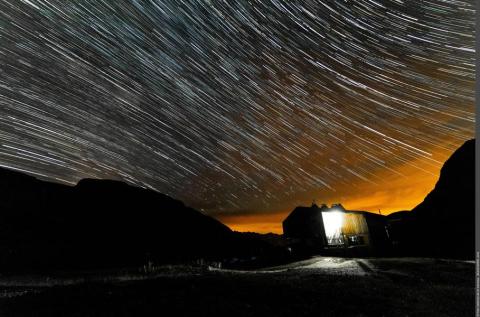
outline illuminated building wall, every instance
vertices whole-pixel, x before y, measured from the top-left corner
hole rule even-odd
[[[358,245],[369,244],[367,223],[363,214],[351,213],[347,213],[340,211],[326,211],[321,213],[325,230],[325,234],[328,245],[342,245],[346,244],[351,245]]]

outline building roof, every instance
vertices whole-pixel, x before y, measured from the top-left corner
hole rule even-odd
[[[285,219],[284,222],[294,221],[299,218],[311,217],[321,212],[333,212],[338,211],[348,213],[352,213],[363,214],[369,217],[380,217],[384,218],[386,216],[379,214],[373,213],[368,211],[354,210],[348,210],[343,207],[340,203],[334,204],[330,207],[322,203],[320,207],[314,203],[311,207],[300,206],[296,207]]]

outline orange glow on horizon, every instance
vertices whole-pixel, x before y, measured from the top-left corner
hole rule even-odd
[[[288,215],[289,211],[278,213],[261,214],[231,215],[223,215],[215,217],[224,224],[230,228],[235,231],[243,232],[272,233],[283,234],[282,226],[282,222],[287,215]]]
[[[410,210],[423,201],[426,196],[434,187],[439,177],[442,164],[434,164],[430,161],[423,159],[416,159],[394,169],[395,171],[383,170],[377,174],[376,180],[381,180],[376,184],[374,184],[359,180],[352,180],[351,186],[340,186],[330,193],[327,199],[319,197],[314,193],[302,196],[303,205],[309,205],[314,197],[318,204],[323,203],[330,205],[334,203],[341,203],[346,209],[367,211],[376,213],[380,211],[384,216],[397,211]],[[216,218],[233,230],[243,232],[271,233],[283,234],[282,222],[297,205],[291,203],[285,205],[287,209],[279,211],[260,213],[232,214],[217,215]],[[452,153],[440,153],[447,159]]]
[[[405,181],[401,181],[393,182],[388,186],[378,190],[367,190],[352,194],[347,197],[332,196],[327,203],[330,205],[339,201],[346,209],[355,210],[363,210],[377,213],[380,210],[383,215],[387,215],[393,212],[404,210],[410,210],[423,201],[425,197],[433,188],[437,180],[433,175],[432,177],[424,177],[420,179],[414,184],[407,185]],[[233,230],[243,232],[271,233],[283,234],[282,222],[294,208],[279,212],[263,214],[227,215],[221,215],[216,218],[228,226]]]
[[[404,210],[410,210],[423,201],[425,197],[433,188],[436,182],[437,178],[433,176],[419,179],[416,183],[409,186],[401,181],[393,182],[390,185],[379,190],[367,190],[352,194],[346,197],[332,196],[327,203],[330,205],[339,201],[346,209],[355,210],[361,210],[378,213],[380,209],[382,215],[387,215],[394,212]],[[225,215],[218,215],[216,218],[233,230],[241,232],[274,233],[279,234],[283,234],[282,222],[294,208],[280,212],[261,214]]]

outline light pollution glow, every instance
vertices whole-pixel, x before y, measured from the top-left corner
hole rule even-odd
[[[425,197],[434,187],[438,179],[442,164],[435,166],[430,165],[425,162],[417,161],[415,165],[409,164],[399,166],[395,173],[384,171],[379,176],[385,180],[381,185],[373,185],[367,182],[357,181],[352,180],[351,186],[345,186],[336,193],[326,196],[322,199],[313,192],[310,198],[303,201],[303,205],[309,205],[314,198],[318,204],[323,203],[331,204],[340,202],[348,210],[363,210],[378,213],[380,209],[382,215],[387,215],[393,212],[404,210],[410,210],[423,201]],[[269,213],[250,213],[239,215],[220,215],[216,217],[233,230],[243,232],[273,233],[282,234],[282,222],[297,205],[291,204],[286,209]],[[442,163],[451,155],[452,151],[439,152],[438,157],[444,157]],[[454,144],[459,146],[462,144]]]

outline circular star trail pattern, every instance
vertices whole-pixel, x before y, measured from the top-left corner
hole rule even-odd
[[[421,175],[439,167],[457,146],[474,135],[474,37],[475,1],[366,1],[131,1],[39,1],[1,0],[0,8],[0,165],[61,182],[74,183],[84,177],[111,178],[154,189],[211,213],[272,211],[297,200],[305,193],[315,193],[323,197],[353,183],[364,183],[376,188],[389,181],[379,175],[401,177],[398,166],[410,166]]]

